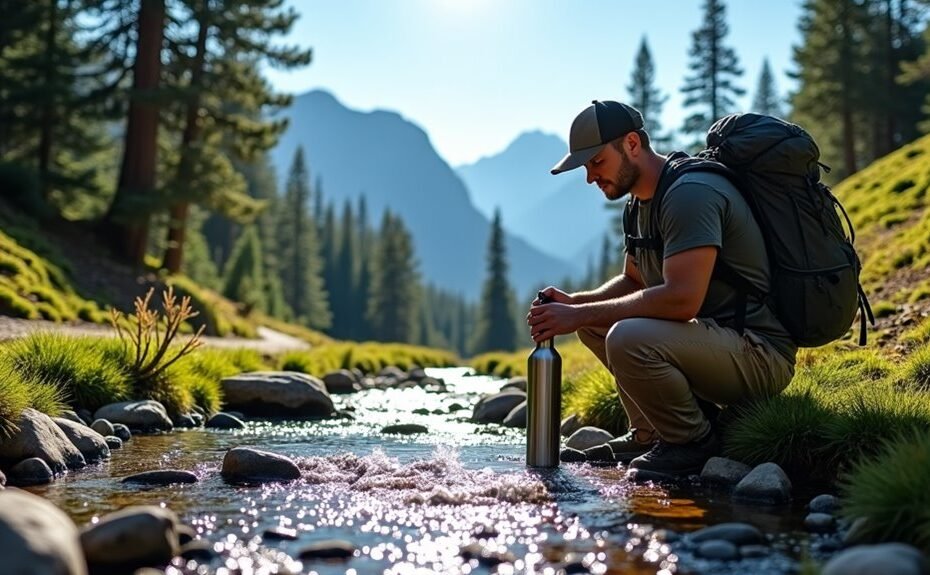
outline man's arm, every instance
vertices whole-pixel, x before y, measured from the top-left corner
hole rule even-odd
[[[620,275],[612,278],[599,287],[593,290],[573,293],[571,303],[582,304],[598,302],[622,297],[643,289],[644,283],[632,257],[628,254],[625,259],[624,272]]]

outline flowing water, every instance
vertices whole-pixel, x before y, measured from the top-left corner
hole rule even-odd
[[[53,501],[82,525],[128,505],[149,504],[168,506],[213,549],[213,560],[175,561],[167,573],[354,573],[742,573],[749,569],[762,573],[788,573],[796,569],[797,557],[806,553],[806,537],[798,533],[802,517],[799,507],[766,508],[735,506],[728,497],[685,487],[675,489],[631,484],[623,479],[623,469],[573,464],[549,471],[528,470],[524,464],[524,431],[469,422],[472,407],[482,394],[498,391],[502,381],[470,375],[467,369],[430,369],[427,374],[446,380],[448,393],[429,393],[419,388],[365,391],[347,396],[333,396],[338,408],[351,410],[355,418],[308,422],[251,421],[242,431],[196,430],[135,437],[109,459],[35,491]],[[677,534],[724,521],[749,521],[772,535],[772,552],[763,559],[714,564],[676,547]],[[291,483],[245,487],[225,484],[219,473],[225,451],[238,445],[271,451],[292,457],[302,469],[302,479]],[[201,479],[197,484],[144,488],[119,482],[126,475],[157,469],[192,470]],[[349,560],[299,560],[299,552],[315,542],[336,539],[351,542],[356,551]],[[429,427],[429,433],[409,436],[380,435],[381,427],[395,423],[418,423]],[[283,541],[264,536],[269,529],[291,530],[298,538]]]

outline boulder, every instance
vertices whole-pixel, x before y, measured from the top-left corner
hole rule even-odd
[[[585,426],[576,431],[566,440],[565,445],[569,447],[583,451],[590,448],[604,444],[614,438],[612,434],[602,429],[591,426]]]
[[[97,419],[91,424],[90,428],[102,436],[107,437],[105,436],[115,435],[113,426],[111,422],[105,419]]]
[[[182,470],[156,470],[154,471],[144,472],[131,475],[122,479],[122,483],[132,483],[150,485],[168,485],[181,483],[186,484],[196,483],[200,480],[194,473]]]
[[[486,396],[480,399],[474,408],[473,413],[472,420],[478,423],[502,423],[505,417],[517,406],[526,400],[526,393],[518,391],[509,391]]]
[[[173,429],[173,425],[163,405],[155,400],[144,400],[142,401],[131,401],[115,403],[103,406],[94,413],[94,419],[105,419],[114,424],[114,435],[116,430],[115,424],[119,423],[133,429],[138,429],[148,433],[150,432],[169,431]]]
[[[124,424],[120,423],[113,424],[114,431],[113,435],[117,437],[122,441],[125,442],[129,441],[132,437],[132,433],[128,427]]]
[[[45,499],[20,490],[11,488],[0,491],[0,547],[3,551],[3,572],[24,575],[86,575],[87,570],[80,546],[78,529],[67,515]]]
[[[609,444],[603,444],[588,448],[584,450],[586,461],[593,463],[616,463],[616,459],[613,450]]]
[[[929,567],[926,559],[919,550],[909,545],[898,543],[883,543],[885,544],[856,546],[838,553],[821,570],[821,575],[921,575],[927,573]]]
[[[696,543],[701,543],[713,540],[724,540],[738,546],[754,544],[761,544],[765,542],[764,535],[759,529],[752,525],[744,523],[732,522],[705,527],[690,534],[690,539]]]
[[[110,450],[106,442],[105,437],[82,423],[77,423],[71,420],[63,418],[53,418],[53,420],[64,433],[71,442],[82,454],[86,462],[93,462],[104,459],[110,458]]]
[[[751,472],[752,468],[746,464],[725,458],[721,457],[711,457],[706,463],[701,473],[700,477],[703,482],[731,487],[737,484]]]
[[[586,456],[584,452],[579,450],[566,447],[561,450],[559,456],[560,461],[568,463],[581,462],[586,461]]]
[[[80,540],[89,568],[94,571],[126,573],[142,567],[165,566],[179,551],[179,543],[177,530],[178,519],[172,511],[156,506],[132,506],[102,517],[96,524],[85,527],[80,534]]]
[[[527,378],[522,376],[517,376],[511,378],[504,383],[499,391],[516,390],[524,392],[528,391],[527,390]]]
[[[245,429],[246,425],[243,421],[236,417],[226,413],[221,412],[212,416],[205,424],[205,428],[216,429],[223,429],[230,430]]]
[[[223,379],[221,385],[226,406],[240,411],[244,414],[256,416],[304,417],[330,417],[335,411],[332,400],[323,382],[318,378],[298,372],[280,371],[282,372],[250,372]]]
[[[44,485],[53,481],[54,477],[54,473],[45,461],[39,458],[34,457],[22,461],[13,466],[9,471],[10,475],[9,480],[11,485],[26,487],[24,486]]]
[[[288,481],[300,478],[301,472],[297,465],[287,457],[273,453],[242,447],[238,447],[229,450],[224,457],[221,473],[225,480],[235,483],[256,483]]]
[[[16,423],[19,429],[12,437],[0,439],[0,463],[11,465],[28,458],[37,457],[45,461],[54,474],[64,473],[68,469],[84,468],[86,461],[81,453],[49,416],[28,407],[22,413]]]
[[[778,504],[790,501],[792,488],[790,480],[783,470],[776,463],[765,463],[755,467],[751,472],[736,485],[733,494],[735,498],[746,501],[767,504]]]
[[[578,415],[576,414],[571,414],[563,419],[561,422],[560,431],[561,437],[569,437],[583,426]]]
[[[527,405],[526,401],[523,401],[509,412],[502,422],[504,426],[510,427],[523,428],[527,428]]]
[[[360,390],[361,386],[357,384],[357,380],[352,372],[343,369],[337,371],[331,372],[327,374],[322,378],[326,389],[329,394],[347,394],[354,393]]]
[[[82,425],[87,425],[79,415],[75,411],[71,410],[65,410],[61,412],[60,418],[61,417]]]

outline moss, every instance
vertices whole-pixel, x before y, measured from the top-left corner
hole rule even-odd
[[[884,318],[894,316],[897,312],[897,306],[891,302],[881,301],[872,306],[873,315],[877,318]],[[930,296],[930,292],[926,295]]]
[[[12,317],[30,319],[41,319],[40,313],[32,302],[18,294],[4,285],[0,285],[0,315],[7,315]]]

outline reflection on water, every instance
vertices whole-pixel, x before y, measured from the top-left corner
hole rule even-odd
[[[334,398],[339,409],[353,409],[354,419],[316,422],[251,422],[244,431],[196,430],[133,438],[110,459],[48,486],[32,489],[58,504],[80,524],[129,505],[148,504],[169,506],[219,555],[207,565],[179,562],[168,573],[338,573],[545,572],[545,568],[597,573],[679,573],[677,559],[654,526],[686,530],[739,517],[773,531],[787,531],[797,526],[797,517],[738,508],[710,496],[701,498],[652,486],[635,486],[623,480],[623,469],[568,465],[551,471],[525,469],[523,431],[470,423],[471,408],[482,393],[496,391],[502,382],[480,377],[465,377],[465,370],[429,370],[432,376],[444,377],[451,392],[436,395],[417,388],[384,391],[374,390]],[[226,485],[218,475],[224,453],[234,446],[252,446],[293,457],[302,469],[302,479],[291,483],[248,487]],[[119,483],[121,478],[137,472],[167,468],[191,470],[201,479],[198,484],[148,488]],[[296,560],[308,543],[338,538],[355,544],[355,556],[346,563]],[[428,435],[382,436],[379,429],[391,423],[420,423],[430,428]],[[278,541],[261,537],[274,527],[296,530],[297,541]],[[468,409],[455,412],[455,402]]]

